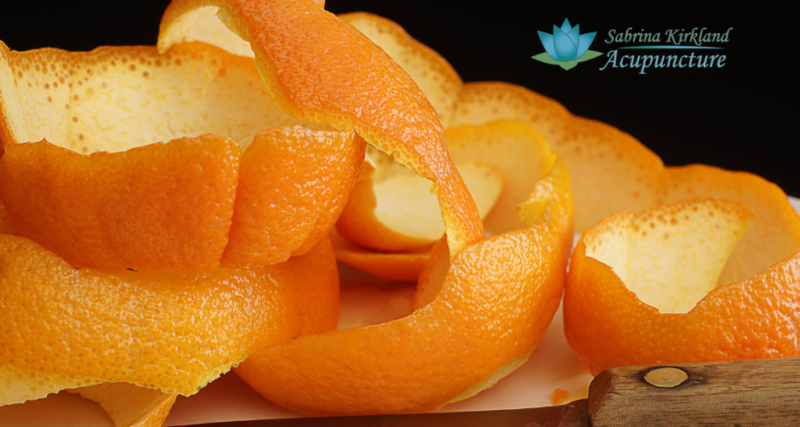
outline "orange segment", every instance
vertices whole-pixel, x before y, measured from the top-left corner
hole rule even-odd
[[[794,303],[800,299],[800,253],[772,265],[763,265],[764,270],[746,280],[717,287],[718,275],[751,216],[742,205],[720,199],[694,199],[669,205],[663,205],[635,215],[625,212],[606,219],[585,232],[573,253],[564,301],[565,332],[569,343],[588,370],[594,375],[613,366],[799,356],[795,325],[800,319]]]
[[[563,162],[557,160],[550,174],[539,182],[521,210],[530,226],[489,238],[463,249],[451,262],[445,245],[438,245],[432,257],[447,270],[441,289],[433,302],[405,318],[383,324],[343,330],[300,338],[287,344],[261,350],[236,369],[237,374],[263,395],[281,405],[300,412],[312,414],[355,414],[420,412],[435,410],[450,401],[468,397],[490,385],[522,363],[544,333],[560,302],[571,233],[571,202],[568,179]]]
[[[100,48],[91,52],[70,53],[51,48],[15,53],[0,45],[0,121],[6,153],[0,161],[0,193],[19,232],[69,260],[74,266],[147,270],[217,268],[226,246],[230,254],[225,265],[283,262],[290,254],[302,254],[323,239],[343,208],[358,169],[351,167],[363,159],[363,142],[351,132],[326,131],[327,126],[289,117],[278,108],[261,81],[253,59],[236,56],[207,44],[184,43],[161,55],[152,47]],[[281,128],[271,133],[270,159],[247,154],[246,178],[239,180],[240,150],[245,152],[261,129],[302,124],[307,130]],[[337,155],[336,165],[326,169],[326,186],[315,185],[323,171],[284,165],[293,160],[308,160],[311,147],[317,147],[323,157]],[[257,164],[274,163],[281,179],[269,182],[271,193],[264,192],[265,183],[247,181],[266,178],[263,173],[250,173]],[[296,198],[281,217],[260,197],[277,193]],[[242,218],[234,217],[234,196],[243,196],[248,204],[238,203]],[[316,212],[312,218],[295,214],[300,200],[305,213]],[[228,244],[232,218],[236,218],[234,243]],[[301,159],[292,142],[307,155]],[[253,228],[252,218],[266,220]],[[46,139],[49,143],[24,144]]]
[[[463,81],[449,63],[436,52],[423,44],[410,37],[401,26],[390,20],[373,14],[360,12],[337,15],[340,19],[354,27],[383,49],[392,59],[406,71],[417,84],[433,106],[440,118],[448,115],[454,109]]]
[[[145,270],[191,268],[216,268],[227,243],[238,180],[239,147],[235,140],[208,135],[200,138],[174,140],[168,144],[154,144],[118,153],[97,153],[85,156],[46,142],[6,145],[6,154],[0,160],[0,193],[20,233],[58,254],[75,267],[134,268]]]
[[[597,223],[601,218],[625,209],[640,210],[653,204],[653,195],[659,184],[663,167],[661,160],[654,154],[631,136],[603,123],[574,116],[557,102],[519,86],[497,82],[493,83],[469,83],[464,85],[453,113],[441,120],[448,127],[466,124],[476,125],[500,119],[513,119],[525,121],[545,137],[553,150],[562,157],[569,168],[575,202],[575,229],[582,230]]]
[[[177,395],[171,395],[155,390],[148,389],[124,383],[109,383],[68,390],[68,392],[78,394],[85,399],[98,403],[114,422],[116,427],[161,427],[166,419],[172,406],[175,402]]]
[[[352,243],[345,239],[334,230],[332,230],[330,236],[338,261],[378,277],[396,281],[405,281],[416,282],[423,267],[428,263],[431,248],[427,247],[412,252],[398,253],[389,253],[370,250]]]
[[[215,6],[221,21],[235,34],[250,44],[262,79],[280,107],[294,117],[328,123],[338,129],[355,131],[367,141],[432,182],[441,210],[453,256],[462,248],[483,238],[483,229],[474,204],[460,176],[448,157],[443,131],[435,111],[413,80],[382,50],[354,28],[327,12],[310,0],[266,0],[254,3],[220,0],[209,2],[193,0],[174,0],[168,8],[162,20],[159,37],[159,50],[164,52],[173,45],[202,32],[203,17]]]
[[[200,272],[135,272],[127,270],[74,269],[63,260],[25,238],[0,235],[0,323],[8,327],[0,329],[0,406],[40,398],[59,390],[109,382],[125,382],[174,394],[190,395],[261,347],[287,342],[303,334],[324,332],[336,328],[338,314],[338,279],[333,251],[327,239],[311,252],[277,265],[246,270],[219,269]]]
[[[229,244],[222,260],[223,267],[242,267],[252,265],[268,265],[285,261],[292,255],[303,255],[326,236],[343,209],[364,157],[365,143],[360,137],[351,133],[335,132],[313,132],[298,126],[290,128],[278,128],[260,132],[242,156],[239,183]]]
[[[694,165],[683,167],[670,167],[666,168],[662,184],[656,198],[657,203],[668,203],[693,197],[718,197],[736,201],[741,203],[754,214],[755,218],[732,255],[719,278],[719,285],[745,280],[771,265],[789,257],[800,250],[800,218],[790,204],[786,195],[778,186],[756,175],[744,172],[733,172],[706,165]]]

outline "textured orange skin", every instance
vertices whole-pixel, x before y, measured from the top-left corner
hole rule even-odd
[[[266,0],[255,2],[239,0],[176,0],[171,3],[162,19],[159,40],[166,40],[173,24],[183,15],[202,6],[219,6],[219,17],[232,31],[251,44],[260,75],[280,107],[294,117],[328,123],[340,130],[354,130],[369,143],[386,152],[434,183],[434,191],[439,200],[453,257],[462,248],[483,238],[483,230],[476,206],[448,155],[443,130],[435,111],[411,77],[384,52],[356,29],[323,10],[312,0]],[[163,51],[170,47],[161,41],[158,48]]]
[[[130,268],[141,270],[209,269],[219,267],[225,250],[224,267],[274,264],[285,261],[291,254],[303,254],[324,238],[343,208],[357,174],[365,143],[351,132],[309,132],[297,126],[267,130],[259,134],[240,160],[239,145],[235,140],[209,135],[154,144],[116,153],[95,153],[87,157],[48,143],[8,144],[0,163],[0,196],[6,201],[10,216],[20,233],[61,256],[75,267]],[[235,205],[237,197],[243,200]]]
[[[297,126],[290,128],[278,128],[260,132],[242,156],[239,183],[229,243],[222,260],[222,267],[239,268],[251,265],[268,265],[287,260],[290,255],[301,255],[309,251],[326,236],[343,210],[363,159],[366,146],[365,141],[356,135],[340,132],[313,133],[309,136],[304,128]]]
[[[532,226],[492,237],[467,247],[453,259],[440,292],[432,303],[403,319],[379,325],[343,330],[300,338],[287,344],[258,351],[234,371],[262,395],[283,406],[307,414],[328,415],[425,412],[437,409],[511,360],[528,352],[544,334],[560,302],[572,230],[572,205],[566,168],[559,159],[552,174],[537,185],[523,210],[538,213]],[[449,257],[433,254],[432,258],[448,261]],[[447,250],[446,245],[436,245],[441,250]]]
[[[624,284],[609,266],[585,255],[585,244],[581,241],[573,252],[564,300],[564,320],[567,340],[586,368],[594,375],[606,369],[629,365],[751,359],[800,356],[796,324],[800,321],[800,254],[796,254],[743,282],[729,284],[712,291],[687,314],[662,314],[655,308],[642,303]]]
[[[350,242],[332,230],[330,235],[336,255],[337,260],[343,263],[378,277],[396,281],[417,281],[420,273],[429,260],[431,248],[425,248],[414,252],[396,253],[389,253],[379,252],[364,248]]]
[[[132,268],[139,270],[204,269],[217,267],[227,242],[238,180],[239,145],[235,140],[207,135],[195,139],[181,138],[168,144],[158,143],[118,153],[97,153],[86,156],[45,142],[7,145],[5,155],[0,160],[0,193],[20,233],[59,255],[75,267]]]
[[[277,265],[246,270],[219,269],[200,272],[135,272],[124,270],[75,269],[58,257],[25,238],[2,235],[0,239],[0,325],[0,366],[9,365],[30,371],[80,377],[107,382],[129,382],[170,393],[192,394],[215,377],[205,378],[214,370],[223,368],[263,347],[287,342],[301,335],[334,330],[338,320],[338,276],[332,247],[327,238],[308,254]]]

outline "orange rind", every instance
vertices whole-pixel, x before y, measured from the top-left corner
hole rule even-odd
[[[185,43],[159,55],[153,47],[100,48],[88,53],[73,53],[50,49],[13,53],[0,44],[0,72],[6,76],[0,96],[0,125],[6,152],[0,160],[0,195],[17,230],[78,267],[148,270],[201,269],[275,264],[308,250],[324,238],[344,206],[363,158],[364,141],[352,133],[326,130],[313,122],[292,119],[279,110],[260,81],[254,62],[202,43]],[[338,160],[313,169],[308,163],[314,157]],[[280,213],[270,207],[277,202],[283,206]]]
[[[494,172],[489,177],[502,183],[502,188],[490,186],[493,182],[469,172],[462,174],[475,197],[488,235],[495,235],[525,226],[518,216],[518,205],[528,197],[535,182],[551,168],[556,155],[551,152],[545,139],[525,122],[513,120],[499,120],[478,126],[464,125],[447,129],[446,134],[451,157],[457,165],[475,165],[484,170]],[[371,243],[389,240],[398,233],[379,233],[380,225],[373,226],[377,212],[374,201],[378,198],[408,200],[402,194],[412,193],[409,189],[376,185],[371,177],[374,169],[367,163],[368,176],[364,179],[364,169],[337,224],[337,228],[349,242],[334,243],[339,261],[381,277],[392,279],[400,272],[419,275],[420,270],[414,267],[414,262],[422,257],[421,251],[392,253],[369,249]],[[397,210],[408,210],[435,225],[435,215],[422,215],[417,203],[395,203]],[[398,214],[394,223],[419,225],[419,221],[400,221]],[[399,169],[391,164],[382,168],[390,171]],[[488,212],[486,207],[490,200],[494,206]],[[425,192],[415,191],[417,197]]]
[[[356,29],[322,9],[319,4],[309,0],[267,0],[253,4],[235,0],[176,0],[171,3],[162,19],[158,45],[160,51],[165,52],[173,46],[186,41],[201,40],[226,48],[243,50],[248,42],[262,79],[278,106],[294,118],[326,123],[337,129],[356,132],[369,143],[433,183],[432,191],[436,195],[453,257],[465,246],[483,239],[483,230],[475,204],[458,172],[448,156],[444,133],[435,110],[411,77],[382,50]],[[226,34],[218,21],[230,30]]]
[[[117,427],[162,427],[178,395],[171,395],[158,391],[123,383],[108,383],[68,390],[69,393],[79,394],[83,398],[98,403],[109,416]]]
[[[336,224],[337,231],[345,238],[363,247],[386,252],[397,252],[412,251],[431,246],[445,233],[440,217],[436,197],[430,193],[430,182],[418,176],[414,172],[394,161],[388,155],[376,150],[367,150],[367,157],[346,206]],[[503,188],[503,178],[497,170],[479,160],[468,158],[455,163],[477,207],[480,218],[485,218],[492,209]],[[452,141],[448,138],[451,159],[455,155]]]
[[[575,228],[579,231],[595,224],[604,217],[625,209],[638,210],[651,206],[663,171],[663,164],[657,156],[628,134],[601,122],[574,116],[557,102],[517,85],[498,82],[473,82],[464,84],[446,60],[421,43],[413,39],[398,25],[384,18],[366,13],[356,13],[341,16],[395,58],[435,103],[442,124],[447,128],[466,124],[478,125],[498,120],[524,120],[545,137],[553,151],[563,158],[569,169],[575,203]]]
[[[719,282],[725,271],[744,272],[750,268],[748,256],[760,251],[762,245],[779,235],[760,234],[767,231],[763,223],[776,220],[783,208],[774,209],[766,218],[764,212],[770,210],[765,192],[760,195],[749,200],[762,210],[755,217],[748,209],[751,204],[711,198],[690,199],[656,207],[637,214],[623,212],[605,219],[598,225],[585,231],[573,253],[564,300],[564,317],[567,340],[584,365],[594,375],[608,368],[627,365],[749,359],[798,356],[796,323],[800,320],[795,306],[800,297],[800,254],[795,253],[778,262],[761,265],[758,273],[736,282]],[[676,171],[683,178],[674,180],[663,198],[683,196],[688,192],[721,194],[723,188],[732,189],[731,181],[719,180],[719,174],[731,174],[716,169],[695,167]],[[740,200],[750,198],[759,187],[740,186],[737,192]],[[759,237],[755,246],[744,239],[755,230]],[[716,179],[702,188],[695,185],[711,177]],[[741,174],[740,180],[754,182],[755,176]],[[743,255],[736,259],[730,256],[737,251]]]
[[[330,242],[326,239],[310,252],[281,264],[242,270],[222,269],[198,272],[137,272],[126,270],[75,269],[63,260],[23,237],[1,235],[0,243],[0,324],[7,326],[0,330],[0,406],[39,398],[60,390],[110,382],[124,382],[172,394],[193,395],[203,386],[242,361],[255,351],[266,346],[284,343],[304,334],[335,330],[338,316],[338,279],[335,259]]]
[[[667,167],[654,202],[661,204],[694,197],[718,197],[742,203],[755,217],[739,244],[729,258],[727,263],[719,278],[719,285],[742,281],[751,277],[768,267],[789,257],[800,250],[800,218],[789,202],[787,195],[776,185],[756,175],[745,172],[733,172],[707,165],[692,165],[683,167]]]
[[[520,212],[526,227],[488,238],[465,248],[451,260],[445,239],[435,246],[428,268],[436,273],[424,276],[429,283],[421,286],[438,291],[432,301],[405,318],[382,324],[302,337],[287,344],[263,349],[235,369],[236,373],[258,392],[282,406],[307,414],[328,415],[425,412],[434,410],[451,401],[466,398],[493,384],[523,363],[544,333],[559,305],[572,234],[572,204],[564,162],[556,159],[549,171],[534,184],[528,198],[521,203]]]
[[[4,205],[0,199],[0,234],[8,234],[13,235],[18,234],[15,227],[13,223],[9,217]]]
[[[345,264],[378,277],[395,281],[416,282],[421,271],[428,262],[431,251],[430,247],[423,248],[412,252],[394,253],[380,252],[364,248],[349,241],[341,236],[335,230],[331,230],[330,236],[338,261]]]

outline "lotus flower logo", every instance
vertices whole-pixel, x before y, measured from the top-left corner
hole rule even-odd
[[[544,63],[558,65],[567,70],[575,67],[579,62],[583,62],[594,58],[603,54],[595,51],[588,50],[596,36],[596,32],[581,35],[579,30],[579,24],[572,27],[566,18],[561,27],[553,26],[553,34],[549,34],[542,31],[537,31],[546,52],[531,57]]]

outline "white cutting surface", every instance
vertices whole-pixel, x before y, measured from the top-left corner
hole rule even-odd
[[[558,387],[572,393],[583,388],[592,378],[582,366],[567,344],[563,332],[562,316],[560,309],[547,332],[527,363],[493,387],[472,398],[442,407],[441,412],[496,410],[547,406],[551,405],[550,396]],[[177,426],[190,424],[246,420],[288,418],[301,416],[276,405],[258,395],[232,373],[228,373],[190,398],[179,397],[164,426]],[[368,285],[373,279],[344,267],[343,271],[344,283],[342,289],[342,302],[340,316],[340,328],[379,323],[402,317],[410,310],[414,289],[414,284]],[[98,406],[79,397],[62,392],[44,399],[0,408],[0,427],[10,426],[63,427],[73,426],[92,427],[114,427],[110,419]],[[800,199],[790,197],[790,203],[800,214]]]

